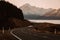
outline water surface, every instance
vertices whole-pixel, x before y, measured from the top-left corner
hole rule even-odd
[[[57,24],[60,24],[60,20],[28,20],[31,22],[41,23],[45,22]]]

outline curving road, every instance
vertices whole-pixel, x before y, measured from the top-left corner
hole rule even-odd
[[[36,33],[30,30],[34,29],[30,27],[23,27],[25,28],[21,28],[13,29],[10,33],[19,40],[60,40],[60,35],[49,34],[43,33]]]
[[[19,40],[23,40],[17,36],[12,32],[17,29],[14,29],[9,32],[13,35],[13,36]]]
[[[11,35],[12,35],[19,40],[23,40],[12,32],[16,30],[20,28],[15,28],[17,29],[13,29],[10,31]],[[34,27],[31,25],[29,26],[27,27]]]

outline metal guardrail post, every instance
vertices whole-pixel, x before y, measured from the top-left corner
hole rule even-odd
[[[56,34],[57,33],[55,28],[54,30],[54,34]]]

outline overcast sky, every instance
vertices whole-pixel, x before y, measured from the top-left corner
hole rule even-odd
[[[60,0],[5,0],[8,1],[13,4],[17,6],[18,7],[19,7],[25,4],[25,3],[29,3],[30,5],[35,6],[42,8],[52,8],[57,9],[55,8],[60,8]]]

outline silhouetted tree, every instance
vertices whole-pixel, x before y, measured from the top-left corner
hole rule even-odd
[[[2,1],[0,1],[0,28],[5,27],[3,28],[8,29],[11,24],[8,22],[9,17],[10,18],[16,18],[22,20],[24,20],[23,14],[21,9],[18,8],[12,4],[8,2]]]

